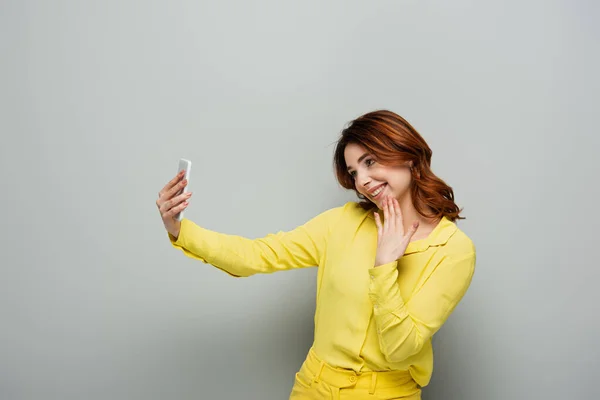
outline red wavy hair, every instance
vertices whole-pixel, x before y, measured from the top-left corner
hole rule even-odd
[[[453,222],[464,217],[459,216],[461,211],[454,200],[453,189],[433,173],[430,167],[431,163],[432,151],[424,139],[413,127],[410,123],[397,114],[387,110],[378,110],[363,115],[350,122],[347,127],[342,130],[341,135],[337,142],[334,157],[334,167],[337,179],[341,186],[347,189],[353,189],[361,200],[360,204],[363,209],[368,210],[375,208],[375,204],[359,193],[355,186],[355,182],[348,172],[344,155],[345,147],[351,143],[362,145],[381,165],[400,166],[407,162],[412,160],[412,180],[410,188],[414,207],[423,216],[429,218],[440,218],[444,216]]]

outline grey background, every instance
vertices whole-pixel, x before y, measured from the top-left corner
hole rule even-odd
[[[336,185],[331,166],[333,143],[346,122],[378,107],[390,109],[409,119],[434,149],[433,170],[453,187],[467,220],[458,224],[477,244],[478,269],[467,296],[435,339],[435,372],[423,399],[476,400],[598,398],[599,348],[597,233],[598,176],[597,137],[599,6],[591,1],[497,1],[270,2],[115,1],[95,2],[1,1],[0,128],[1,136],[0,399],[285,399],[312,339],[316,268],[236,280],[208,265],[188,259],[170,247],[155,205],[158,190],[174,175],[179,157],[192,159],[191,189],[195,192],[186,217],[207,228],[252,237],[293,228],[322,211],[356,198]]]

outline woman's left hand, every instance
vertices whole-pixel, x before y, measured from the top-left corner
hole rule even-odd
[[[406,249],[411,239],[418,227],[418,221],[414,222],[409,230],[405,234],[401,211],[398,200],[388,195],[383,201],[382,206],[384,214],[384,223],[382,223],[377,212],[374,213],[375,221],[378,232],[378,239],[375,266],[383,265],[396,260],[403,256]]]

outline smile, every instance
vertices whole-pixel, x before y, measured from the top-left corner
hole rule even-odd
[[[371,193],[370,192],[370,196],[374,199],[375,199],[380,195],[387,185],[388,184],[383,184],[377,189]]]

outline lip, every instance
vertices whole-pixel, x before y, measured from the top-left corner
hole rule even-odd
[[[375,196],[372,196],[371,192],[372,193],[379,189],[379,188],[387,186],[387,183],[386,183],[379,185],[373,189],[374,190],[369,191],[369,195],[370,195],[372,199],[379,199],[382,195],[385,189],[383,190]]]

